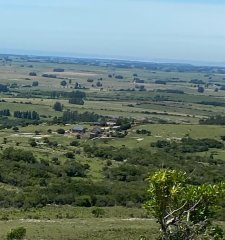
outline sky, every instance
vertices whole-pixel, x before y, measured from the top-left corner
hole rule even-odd
[[[159,59],[170,60],[176,60],[212,62],[221,62],[225,63],[225,0],[62,0],[0,0],[0,53],[18,53],[75,56],[113,58],[140,60],[155,60]]]

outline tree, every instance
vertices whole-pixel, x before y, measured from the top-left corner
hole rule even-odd
[[[39,85],[39,82],[38,81],[34,81],[32,84],[33,88],[34,87]]]
[[[7,85],[1,84],[0,85],[0,92],[8,92],[9,90]]]
[[[197,90],[199,93],[204,93],[204,89],[205,91],[204,87],[200,86],[199,86]]]
[[[36,147],[37,145],[37,141],[36,143],[35,139],[31,138],[30,140],[29,138],[29,143],[31,147]]]
[[[61,81],[60,85],[61,83],[61,86],[65,87],[67,84],[68,83],[64,80],[62,81]]]
[[[84,105],[84,102],[82,98],[71,98],[70,100],[69,98],[69,103],[72,104],[80,105]]]
[[[97,87],[102,87],[102,84],[99,80],[96,84]]]
[[[80,89],[81,87],[81,85],[77,82],[76,81],[74,89],[75,88],[76,89]]]
[[[30,71],[29,76],[37,76],[37,73],[35,72],[31,72]]]
[[[65,130],[61,128],[59,129],[57,129],[57,133],[60,134],[65,134]]]
[[[160,225],[161,234],[160,239],[165,240],[179,239],[186,240],[204,239],[215,239],[223,239],[223,235],[219,227],[213,227],[211,220],[214,215],[214,210],[220,203],[225,195],[225,183],[214,185],[210,184],[194,185],[189,184],[189,179],[185,172],[174,170],[164,169],[156,172],[148,178],[149,184],[148,192],[149,200],[145,203],[144,207],[152,213]],[[210,235],[210,238],[206,237]]]
[[[56,111],[60,111],[60,113],[63,109],[63,105],[59,102],[55,102],[54,106],[53,104],[53,109]]]

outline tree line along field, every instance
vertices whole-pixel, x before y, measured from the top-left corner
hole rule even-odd
[[[0,180],[1,232],[3,240],[10,228],[17,226],[26,226],[28,239],[119,239],[137,239],[142,236],[148,239],[155,239],[157,232],[157,225],[142,207],[147,198],[147,176],[161,167],[185,170],[192,178],[192,184],[217,183],[225,180],[225,126],[224,108],[225,104],[224,92],[225,70],[219,67],[195,67],[190,65],[160,64],[119,61],[19,56],[2,56],[0,62],[0,165],[1,169]],[[217,221],[223,221],[225,212],[223,205],[217,212]],[[92,211],[96,209],[103,209],[102,215],[96,216]]]

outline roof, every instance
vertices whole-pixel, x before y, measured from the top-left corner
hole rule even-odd
[[[84,127],[80,126],[76,126],[72,128],[72,130],[77,131],[83,131],[84,129]]]
[[[116,125],[116,122],[109,121],[105,123],[109,126],[113,126]]]
[[[101,133],[102,132],[101,128],[96,127],[96,128],[93,129],[92,132],[97,133]]]

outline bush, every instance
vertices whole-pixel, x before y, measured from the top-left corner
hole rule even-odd
[[[23,227],[17,227],[19,228],[12,229],[7,235],[7,240],[21,240],[25,238],[26,234],[26,229]]]
[[[72,104],[80,105],[84,105],[84,102],[82,98],[71,98],[70,100],[69,98],[69,103]]]
[[[92,210],[92,214],[97,218],[102,217],[105,213],[104,209],[100,208],[96,208]]]
[[[205,91],[204,87],[200,86],[199,86],[197,90],[199,93],[204,93],[204,89]]]
[[[30,71],[29,76],[37,76],[37,73],[35,72],[31,72]]]
[[[33,88],[34,87],[39,85],[39,82],[38,81],[34,81],[32,84]]]
[[[19,128],[17,127],[13,127],[13,129],[11,130],[18,131],[19,131]]]
[[[68,152],[64,155],[68,158],[73,159],[74,157],[75,156],[73,152]]]
[[[31,147],[36,147],[37,145],[36,141],[34,140],[36,139],[29,139],[29,143]]]
[[[70,145],[71,146],[75,146],[75,147],[80,145],[79,141],[75,141],[75,140],[71,142]]]
[[[65,134],[65,130],[61,128],[57,130],[57,133],[60,134]]]

